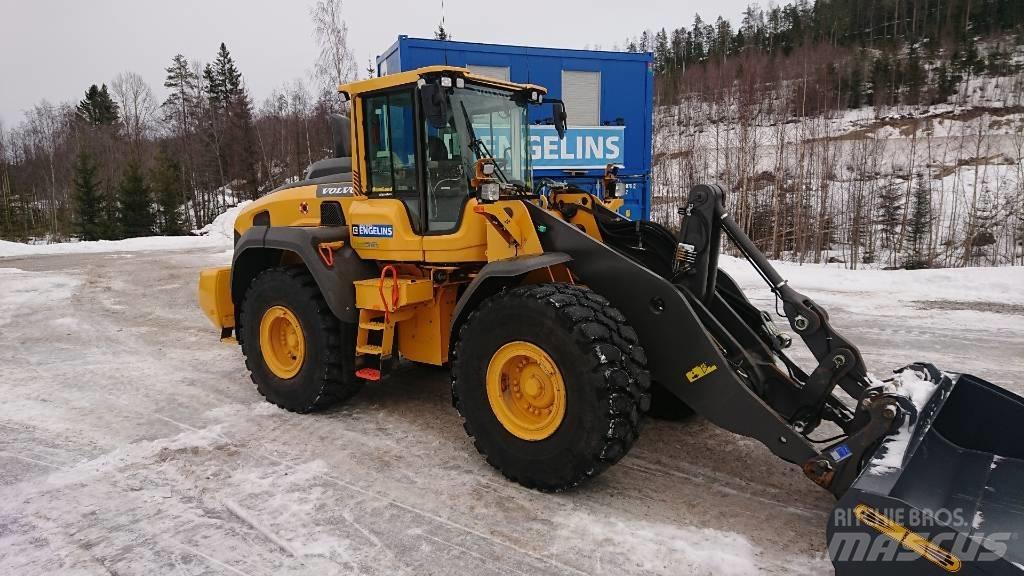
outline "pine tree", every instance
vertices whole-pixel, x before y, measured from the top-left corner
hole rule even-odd
[[[100,189],[100,182],[97,177],[98,165],[86,151],[82,150],[78,155],[73,168],[74,194],[76,209],[75,225],[80,239],[86,241],[93,241],[105,238],[105,210],[103,193]]]
[[[932,259],[928,251],[928,240],[930,236],[933,219],[931,208],[931,191],[925,178],[918,178],[912,198],[912,207],[906,229],[904,246],[906,255],[903,266],[908,269],[930,268]]]
[[[670,58],[670,53],[667,32],[663,27],[655,36],[654,43],[654,59],[655,69],[657,73],[663,73],[668,69],[668,65]]]
[[[243,88],[233,97],[229,114],[230,130],[232,135],[231,162],[233,176],[245,179],[248,198],[255,201],[259,196],[259,169],[258,156],[251,101],[247,91]]]
[[[848,82],[848,107],[852,109],[860,108],[865,103],[864,94],[864,86],[862,65],[859,58],[854,58],[850,68],[850,72]]]
[[[118,191],[115,186],[112,190],[108,184],[102,195],[102,206],[103,218],[101,222],[101,238],[106,239],[115,240],[123,238],[119,218],[118,202],[117,195]]]
[[[155,164],[150,173],[150,180],[157,209],[156,220],[156,229],[159,234],[169,236],[185,234],[185,228],[181,212],[181,193],[182,183],[180,175],[180,165],[163,150],[157,152]]]
[[[110,126],[116,124],[119,119],[119,107],[111,97],[105,84],[101,88],[94,84],[85,92],[85,98],[81,100],[76,109],[78,117],[88,124],[94,126]]]
[[[439,24],[437,28],[434,33],[434,39],[444,41],[451,40],[451,37],[449,33],[446,29],[443,20]]]
[[[926,80],[926,75],[919,56],[917,48],[915,44],[911,44],[909,48],[906,65],[904,72],[904,77],[907,90],[905,103],[912,105],[918,105],[921,101],[921,91],[925,84]]]
[[[127,165],[118,188],[118,197],[119,219],[121,231],[125,237],[137,237],[150,235],[153,233],[154,221],[150,192],[139,165],[131,160]]]
[[[194,104],[192,97],[199,79],[191,69],[187,60],[182,54],[176,54],[173,59],[170,67],[166,68],[167,75],[163,87],[170,89],[170,93],[162,105],[167,119],[177,125],[178,132],[182,135],[188,130],[191,120],[191,110]]]
[[[894,249],[893,264],[896,259],[895,251],[898,232],[902,219],[903,206],[901,201],[903,194],[898,185],[893,183],[884,187],[878,194],[877,214],[876,223],[881,227],[881,244],[883,248]]]
[[[204,69],[204,77],[208,99],[213,109],[223,109],[230,105],[240,92],[242,87],[242,77],[225,43],[221,42],[217,57],[212,65],[207,65]]]

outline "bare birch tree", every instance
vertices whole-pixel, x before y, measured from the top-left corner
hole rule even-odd
[[[126,71],[115,77],[111,84],[111,90],[120,107],[122,122],[125,136],[137,152],[151,126],[158,108],[152,89],[138,73]]]
[[[313,69],[314,77],[320,85],[321,95],[327,97],[336,110],[341,103],[333,95],[339,85],[352,79],[356,74],[356,65],[354,56],[348,45],[348,27],[342,16],[342,0],[318,0],[310,12],[313,23],[314,34],[319,50]]]

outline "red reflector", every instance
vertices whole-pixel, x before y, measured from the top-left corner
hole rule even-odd
[[[356,371],[355,375],[359,378],[370,381],[379,381],[381,378],[381,374],[380,370],[372,368],[363,368]]]

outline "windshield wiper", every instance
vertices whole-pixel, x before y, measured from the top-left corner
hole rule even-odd
[[[496,171],[502,181],[507,184],[511,182],[506,176],[494,157],[482,140],[478,138],[473,127],[471,119],[465,106],[463,101],[460,100],[460,105],[470,138],[469,145],[478,159],[489,158],[493,160]]]

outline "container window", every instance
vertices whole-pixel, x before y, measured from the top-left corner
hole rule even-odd
[[[600,126],[601,88],[601,72],[595,72],[562,70],[562,99],[565,103],[567,116],[567,123],[571,126]]]

